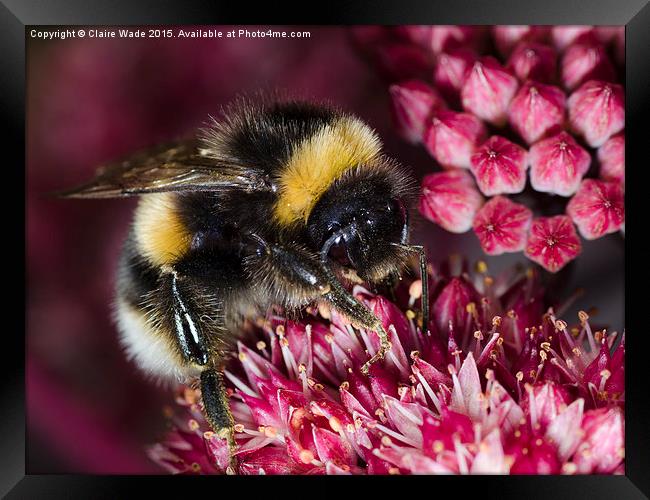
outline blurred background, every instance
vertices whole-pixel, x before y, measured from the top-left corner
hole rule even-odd
[[[146,380],[122,354],[111,318],[114,272],[122,240],[127,232],[135,200],[58,200],[47,194],[90,179],[98,164],[191,131],[239,94],[279,88],[306,98],[325,99],[360,116],[379,132],[388,154],[413,167],[418,176],[433,170],[434,162],[423,148],[408,145],[395,134],[391,121],[387,84],[352,45],[349,28],[300,26],[283,28],[311,32],[310,38],[274,39],[119,39],[27,40],[27,365],[28,473],[161,473],[145,455],[144,446],[159,439],[163,431],[162,407],[172,399],[172,394]],[[583,255],[556,278],[566,296],[579,287],[585,290],[569,313],[598,306],[597,324],[620,330],[624,327],[623,239],[617,234],[584,244]],[[428,244],[431,259],[441,259],[458,252],[473,260],[484,258],[493,273],[516,262],[527,262],[522,255],[485,258],[473,233],[453,235],[424,220],[416,227],[415,241]],[[225,32],[236,27],[212,27]]]

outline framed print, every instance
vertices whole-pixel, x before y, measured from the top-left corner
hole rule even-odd
[[[643,292],[640,274],[643,248],[640,215],[644,138],[641,120],[647,109],[648,5],[601,0],[586,8],[576,1],[531,4],[468,2],[453,6],[437,3],[372,6],[360,2],[324,12],[321,20],[298,11],[272,19],[200,3],[87,7],[22,3],[2,6],[6,70],[2,78],[8,145],[18,155],[6,165],[7,224],[26,245],[8,245],[7,267],[24,286],[24,318],[8,303],[3,451],[7,498],[73,495],[124,496],[136,481],[148,488],[193,488],[197,479],[172,477],[206,475],[220,481],[313,481],[376,481],[401,487],[408,481],[450,481],[505,497],[643,498],[648,495],[648,410],[644,371]]]

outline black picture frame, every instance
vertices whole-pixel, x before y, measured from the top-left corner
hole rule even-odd
[[[648,115],[650,96],[650,6],[646,0],[558,0],[530,1],[512,0],[432,1],[402,0],[398,2],[355,1],[333,5],[303,3],[300,7],[252,6],[240,2],[236,5],[196,0],[172,1],[73,1],[3,0],[0,4],[0,43],[3,65],[0,75],[0,96],[4,130],[3,152],[9,153],[3,173],[4,230],[10,232],[5,249],[9,265],[3,267],[3,275],[10,274],[11,283],[4,286],[4,320],[1,367],[3,371],[0,422],[0,493],[10,498],[130,498],[143,486],[150,495],[156,490],[181,494],[197,488],[212,488],[213,495],[220,492],[210,483],[179,478],[64,475],[34,475],[25,473],[25,342],[25,316],[18,313],[25,300],[25,215],[24,211],[25,117],[25,30],[30,25],[46,25],[278,24],[581,24],[626,25],[626,124],[627,164],[633,166],[627,173],[627,205],[633,207],[626,220],[625,259],[626,289],[635,290],[626,295],[625,322],[634,334],[627,337],[626,412],[626,476],[525,476],[419,477],[420,481],[431,481],[432,494],[443,484],[457,493],[476,489],[480,494],[502,498],[562,498],[619,499],[648,498],[650,494],[650,412],[646,353],[650,353],[643,322],[647,309],[642,270],[647,270],[640,212],[644,186],[641,176],[648,167],[644,121]],[[425,494],[429,487],[411,488],[406,478],[376,477],[382,488],[392,485],[405,490],[404,494]],[[283,481],[283,478],[222,478],[213,480],[237,481],[230,486],[241,489],[245,483],[265,487],[263,481]],[[291,477],[291,488],[314,488],[305,484],[306,479]],[[278,486],[287,494],[299,494]],[[347,479],[327,478],[336,481],[351,481]]]

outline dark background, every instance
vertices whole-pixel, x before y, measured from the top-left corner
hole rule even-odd
[[[347,28],[286,27],[312,33],[309,39],[196,39],[81,39],[47,41],[27,40],[27,378],[28,472],[146,473],[159,471],[144,455],[143,446],[159,437],[162,430],[161,408],[172,396],[149,382],[122,356],[110,318],[114,268],[122,239],[126,233],[135,200],[78,201],[53,199],[47,193],[88,180],[97,164],[190,131],[238,94],[283,88],[306,98],[326,99],[362,117],[379,132],[389,153],[421,174],[433,170],[434,162],[422,149],[404,144],[393,132],[389,114],[387,86],[350,46]],[[618,330],[624,328],[623,241],[618,234],[584,244],[584,253],[560,280],[567,293],[580,286],[586,290],[572,311],[598,306],[597,322]],[[417,229],[415,240],[428,244],[433,259],[458,251],[474,260],[482,255],[474,234],[451,235],[424,221]],[[493,272],[525,258],[520,255],[486,259]]]

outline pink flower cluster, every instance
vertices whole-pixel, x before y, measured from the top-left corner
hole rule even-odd
[[[462,233],[473,229],[485,253],[491,255],[521,251],[550,272],[556,272],[582,252],[579,234],[588,241],[622,229],[624,222],[624,87],[616,82],[624,61],[624,28],[577,26],[495,26],[491,28],[470,26],[406,26],[395,28],[367,27],[355,30],[357,40],[392,83],[390,90],[394,120],[399,133],[409,142],[423,145],[444,171],[424,176],[419,207],[421,214],[450,232]],[[531,196],[553,195],[570,198],[563,213],[535,214],[526,205]]]
[[[380,346],[375,333],[356,329],[333,310],[311,308],[299,322],[277,314],[250,326],[248,338],[238,344],[238,355],[225,368],[236,429],[238,474],[553,474],[624,473],[624,335],[593,330],[586,313],[581,312],[575,325],[569,325],[545,304],[536,271],[491,277],[482,263],[473,274],[463,267],[453,272],[441,266],[431,277],[433,317],[427,335],[420,332],[418,312],[422,289],[420,281],[406,282],[398,289],[395,303],[357,286],[353,293],[381,319],[393,345],[384,360],[372,366],[368,377],[361,374],[360,367]],[[168,409],[170,428],[166,440],[149,448],[151,458],[173,473],[223,473],[228,463],[228,445],[210,430],[202,415],[199,390],[183,387],[177,397],[177,410]]]

